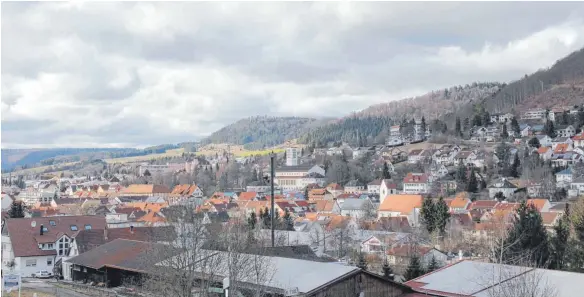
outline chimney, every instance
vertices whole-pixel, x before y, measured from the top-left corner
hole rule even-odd
[[[130,227],[130,233],[133,234],[134,232],[134,227],[132,224]]]
[[[40,228],[40,235],[42,236],[44,233],[43,227],[44,229],[44,227],[41,223]]]

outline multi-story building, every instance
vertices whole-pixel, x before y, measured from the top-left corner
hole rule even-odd
[[[547,112],[545,109],[533,109],[525,112],[521,118],[521,119],[526,120],[542,120],[546,119],[548,113]]]
[[[408,173],[403,181],[403,194],[415,194],[428,193],[430,189],[430,175],[425,173]]]
[[[299,158],[301,154],[301,150],[298,148],[292,147],[286,149],[286,166],[295,166],[299,165]]]
[[[297,166],[285,166],[275,169],[275,181],[282,189],[287,190],[302,190],[305,185],[302,181],[311,176],[312,173],[315,177],[319,177],[313,174],[319,174],[317,175],[325,177],[325,170],[321,167],[317,165],[302,164]]]

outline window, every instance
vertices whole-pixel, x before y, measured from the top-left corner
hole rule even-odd
[[[54,245],[52,244],[54,243],[49,243],[48,245],[48,249],[52,249]]]
[[[71,225],[70,228],[72,231],[77,231],[78,229],[76,225]]]
[[[62,249],[63,248],[63,244],[61,242],[59,245],[59,249]]]
[[[36,267],[36,259],[32,259],[30,260],[26,260],[25,263],[26,267]]]
[[[50,220],[49,222],[51,226],[56,226],[56,224],[54,220]]]
[[[47,266],[51,266],[53,262],[53,259],[51,258],[47,258]]]
[[[91,225],[87,224],[86,226],[85,224],[85,230],[91,230],[92,226],[91,228]]]
[[[44,226],[43,227],[43,231],[44,233],[48,232],[48,228]]]

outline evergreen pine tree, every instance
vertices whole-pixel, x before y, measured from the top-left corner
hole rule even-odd
[[[424,135],[423,139],[424,137],[425,139],[425,133],[427,129],[425,117],[423,116],[422,115],[421,123],[421,127],[422,135]]]
[[[554,234],[551,239],[550,246],[550,268],[553,269],[561,270],[565,269],[567,265],[568,255],[568,242],[570,235],[570,217],[569,204],[566,204],[565,212],[558,222],[554,227]]]
[[[501,138],[506,139],[510,136],[509,135],[507,129],[507,125],[505,124],[503,124],[501,135]]]
[[[364,253],[360,251],[358,255],[358,260],[357,267],[358,267],[363,270],[367,270],[368,266]]]
[[[9,218],[23,218],[25,217],[23,204],[19,201],[13,201],[9,210],[8,209],[8,214]]]
[[[519,171],[520,162],[518,154],[516,153],[514,157],[514,160],[512,165],[511,166],[509,175],[513,177],[519,177],[520,174]]]
[[[256,229],[255,228],[257,223],[257,219],[255,211],[252,211],[248,219],[248,226],[250,230]]]
[[[455,126],[455,134],[456,136],[460,136],[461,134],[461,122],[459,117],[456,117]]]
[[[309,199],[309,192],[308,187],[305,187],[304,192],[304,199],[307,200]]]
[[[283,218],[283,222],[285,227],[285,230],[290,231],[294,231],[294,221],[288,209],[286,207],[285,213]]]
[[[556,134],[553,122],[549,120],[547,120],[545,125],[544,126],[544,133],[550,137],[553,138],[557,137],[556,136]]]
[[[511,128],[512,130],[516,136],[520,135],[520,127],[516,118],[514,116],[511,121]]]
[[[472,193],[476,193],[478,190],[478,182],[476,176],[475,169],[476,168],[472,167],[470,173],[470,177],[469,177],[466,189],[466,191]]]
[[[446,226],[450,218],[449,208],[445,201],[444,201],[443,197],[440,197],[438,201],[435,205],[436,218],[435,225],[435,229],[439,231],[441,235],[444,235],[445,233]]]
[[[426,230],[430,233],[431,233],[435,230],[436,222],[436,214],[435,205],[431,197],[426,197],[423,201],[422,206],[420,212],[420,217],[422,222],[426,228]]]
[[[271,225],[271,215],[270,211],[266,206],[264,210],[263,224],[264,228],[269,229]]]
[[[390,179],[391,177],[387,163],[384,162],[382,174],[383,179]]]
[[[384,277],[389,280],[394,280],[394,273],[386,257],[384,260],[384,262],[382,267],[383,275]]]
[[[426,269],[426,273],[429,273],[436,270],[436,269],[440,268],[437,261],[436,260],[434,256],[433,255],[429,264],[428,263],[428,268]]]
[[[541,268],[547,263],[549,256],[549,245],[547,232],[543,224],[541,215],[537,209],[531,204],[528,206],[524,200],[516,210],[516,218],[512,228],[511,228],[507,237],[503,243],[502,250],[502,262],[506,264],[513,264],[519,259],[524,259],[526,255],[531,264]],[[500,250],[494,254],[499,255]]]
[[[404,275],[405,280],[410,280],[418,277],[424,274],[424,273],[419,257],[416,255],[411,257],[408,266]]]
[[[541,146],[538,138],[536,137],[534,137],[529,140],[528,144],[530,147],[539,148]]]

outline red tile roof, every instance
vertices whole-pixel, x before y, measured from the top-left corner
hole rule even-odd
[[[58,217],[22,218],[6,219],[6,226],[11,242],[15,257],[39,256],[56,254],[56,250],[41,250],[38,246],[39,243],[47,243],[54,242],[64,235],[71,237],[75,235],[81,230],[85,229],[85,225],[91,225],[91,229],[105,229],[106,226],[105,217],[97,216],[56,216]],[[40,227],[42,225],[49,230],[40,235]],[[71,230],[72,225],[76,226],[78,230]],[[54,226],[50,223],[54,221]]]
[[[403,182],[406,183],[427,183],[429,178],[429,174],[415,173],[408,173],[404,179]]]

